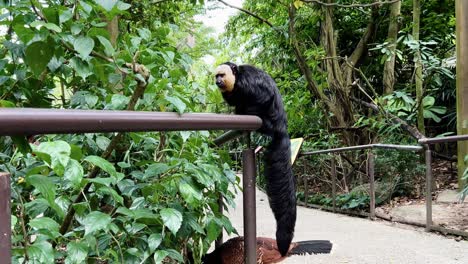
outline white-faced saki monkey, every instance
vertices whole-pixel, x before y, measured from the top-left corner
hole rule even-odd
[[[287,129],[287,117],[283,105],[282,99],[275,82],[267,73],[255,67],[248,65],[237,65],[228,61],[216,69],[216,84],[219,88],[225,101],[230,105],[235,107],[235,113],[242,115],[257,115],[264,121],[259,132],[272,138],[266,150],[265,159],[265,167],[266,189],[270,205],[277,223],[276,238],[279,250],[283,256],[287,254],[291,242],[293,238],[296,219],[296,183],[292,173],[290,141]]]

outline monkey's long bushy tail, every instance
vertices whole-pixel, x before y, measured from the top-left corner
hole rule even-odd
[[[269,198],[269,202],[277,223],[276,236],[277,243],[280,253],[284,256],[287,254],[290,244],[293,238],[296,219],[296,183],[293,174],[290,160],[291,154],[289,135],[286,133],[275,133],[272,137],[271,142],[266,150],[265,159],[265,166],[266,188],[267,194]]]

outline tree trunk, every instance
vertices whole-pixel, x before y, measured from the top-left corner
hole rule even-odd
[[[465,63],[468,59],[468,2],[465,0],[456,0],[456,29],[457,37],[456,35],[457,44],[456,42],[457,56],[456,79],[457,92],[456,94],[457,102],[457,134],[460,135],[468,134],[468,65]],[[464,158],[468,153],[468,141],[458,141],[458,151],[457,155],[458,159],[458,169],[459,189],[463,191],[463,186],[468,183],[462,179],[463,173],[467,166],[464,162]]]
[[[424,118],[423,109],[423,84],[422,67],[420,50],[418,49],[415,54],[414,60],[415,62],[415,87],[416,91],[417,111],[417,125],[418,129],[421,133],[425,134]],[[413,37],[415,41],[419,41],[420,23],[420,13],[421,9],[420,0],[413,0]]]
[[[400,15],[401,3],[400,1],[393,3],[390,7],[390,20],[389,24],[387,41],[389,42],[389,47],[388,47],[391,52],[390,58],[385,62],[384,68],[383,79],[384,93],[389,94],[393,93],[395,81],[395,62],[396,56],[395,52],[397,43],[398,33],[398,19]]]

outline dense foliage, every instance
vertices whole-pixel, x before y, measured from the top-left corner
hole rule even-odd
[[[419,38],[414,38],[413,1],[401,0],[399,16],[393,17],[394,4],[373,5],[373,0],[302,1],[298,0],[244,0],[243,11],[229,20],[226,35],[215,40],[210,29],[195,20],[195,16],[222,5],[221,1],[185,0],[145,0],[141,1],[97,0],[9,0],[0,3],[0,107],[26,107],[191,112],[228,112],[212,81],[213,64],[228,61],[254,64],[272,75],[280,88],[288,115],[290,137],[304,137],[303,151],[377,142],[414,144],[419,132],[416,128],[420,108],[426,136],[447,135],[455,131],[455,33],[454,0],[422,1]],[[237,183],[227,151],[209,146],[216,132],[193,132],[57,135],[30,135],[26,137],[4,137],[0,139],[0,171],[10,172],[12,181],[12,222],[14,263],[140,263],[183,262],[190,258],[198,262],[221,231],[235,232],[228,218],[218,213],[218,199],[221,194],[226,206],[232,206]],[[394,195],[410,195],[421,181],[422,169],[419,158],[411,153],[378,151],[376,178],[385,191],[378,198],[379,204]],[[355,152],[337,157],[338,171],[338,206],[345,209],[367,208],[366,152]],[[309,196],[309,202],[331,205],[331,198],[319,192],[330,192],[330,158],[325,156],[314,156],[309,160],[299,159],[294,167],[298,180],[313,175],[315,195]],[[454,144],[435,148],[447,156],[453,155]],[[423,82],[423,98],[417,98],[416,81]],[[397,38],[389,37],[392,23],[397,25]],[[261,145],[267,144],[265,138],[256,136],[254,143]],[[391,89],[385,86],[390,75],[395,77]],[[422,64],[422,76],[417,75],[416,62]],[[303,199],[304,191],[301,186],[297,196]],[[335,3],[332,7],[321,2]],[[230,150],[240,147],[234,143]]]
[[[189,255],[198,260],[224,228],[229,232],[235,231],[227,218],[218,212],[218,198],[221,194],[226,204],[233,206],[232,185],[237,185],[235,175],[231,169],[225,152],[209,146],[214,135],[207,131],[195,132],[57,135],[2,138],[0,142],[0,170],[11,173],[12,185],[13,263],[82,263],[86,261],[93,263],[111,262],[122,263],[183,262]],[[200,12],[202,5],[194,1],[166,1],[156,4],[151,1],[24,1],[16,0],[2,6],[1,23],[6,32],[1,37],[2,49],[0,56],[0,107],[33,107],[56,108],[192,112],[215,111],[214,105],[222,105],[219,93],[205,84],[208,80],[196,76],[209,76],[206,68],[193,66],[210,48],[214,48],[214,40],[205,34],[210,31],[192,19]]]

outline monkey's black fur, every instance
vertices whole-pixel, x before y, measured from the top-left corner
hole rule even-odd
[[[283,105],[282,99],[275,82],[267,73],[255,67],[248,65],[236,65],[227,61],[225,64],[231,68],[235,77],[234,89],[230,92],[223,92],[223,97],[228,104],[235,107],[235,113],[243,115],[257,115],[262,119],[263,123],[261,127],[258,131],[272,138],[266,150],[265,163],[266,190],[269,198],[269,202],[277,223],[276,238],[279,250],[283,256],[288,252],[289,246],[293,238],[296,219],[296,183],[292,171],[290,159],[291,155],[290,142],[289,136],[287,130],[287,117]]]

